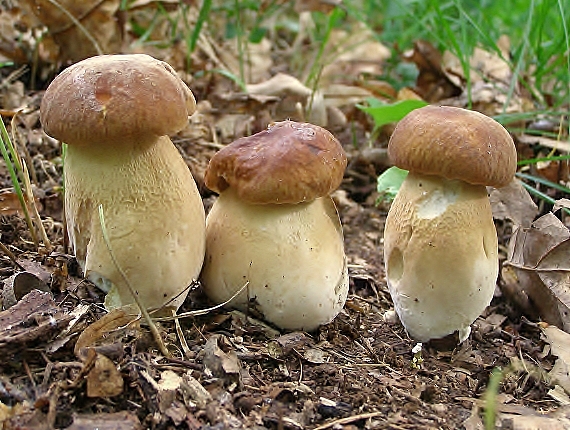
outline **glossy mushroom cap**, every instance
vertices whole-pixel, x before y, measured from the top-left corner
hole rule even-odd
[[[219,194],[231,186],[243,201],[254,204],[293,204],[313,200],[318,197],[328,195],[340,185],[347,163],[346,155],[341,145],[333,135],[323,128],[312,124],[289,121],[284,121],[271,124],[266,130],[251,136],[238,139],[215,154],[210,161],[205,177],[205,185]]]
[[[389,157],[396,166],[416,173],[441,176],[447,179],[457,179],[476,185],[486,185],[498,188],[507,185],[512,179],[516,171],[517,154],[512,138],[506,130],[496,121],[480,113],[456,107],[442,106],[427,106],[411,112],[398,123],[391,137],[388,148]]]
[[[46,91],[42,100],[40,119],[45,132],[56,139],[72,145],[107,144],[115,144],[127,138],[162,136],[178,132],[188,124],[188,118],[195,110],[196,103],[191,91],[176,74],[170,65],[145,54],[134,54],[130,55],[105,55],[92,57],[70,66],[55,78]]]

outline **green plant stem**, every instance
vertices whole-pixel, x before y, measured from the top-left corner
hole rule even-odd
[[[526,165],[535,164],[539,162],[558,161],[570,160],[570,155],[562,155],[560,156],[556,156],[542,157],[530,159],[521,160],[517,162],[517,165],[522,166]]]
[[[239,0],[234,0],[234,9],[236,17],[236,28],[237,32],[236,36],[237,40],[238,55],[239,61],[239,71],[240,81],[244,83],[246,82],[245,75],[245,68],[244,64],[245,62],[245,52],[243,38],[243,31],[241,11],[240,4]]]
[[[343,13],[342,9],[336,7],[330,14],[327,21],[325,32],[319,46],[317,53],[313,62],[306,81],[306,86],[314,91],[316,89],[322,68],[321,60],[333,29],[341,17]]]
[[[490,376],[489,381],[487,388],[485,392],[485,430],[495,430],[496,414],[496,400],[500,385],[503,377],[503,371],[499,368],[495,368],[492,372]]]
[[[212,3],[212,0],[203,0],[199,12],[198,17],[193,30],[190,34],[189,38],[187,39],[189,55],[194,52],[201,30],[209,15]],[[185,19],[184,22],[186,26],[187,31],[189,31],[189,25],[188,20]]]
[[[27,226],[35,246],[39,248],[39,244],[37,236],[24,196],[16,171],[15,166],[21,165],[19,158],[18,158],[7,131],[2,117],[0,115],[0,151],[5,161],[8,172],[17,197],[21,206]]]
[[[557,201],[546,194],[540,191],[528,184],[524,182],[521,182],[523,186],[529,193],[534,195],[550,204],[554,205]],[[570,215],[570,209],[566,208],[561,208],[563,211]]]
[[[516,175],[517,177],[535,182],[557,190],[570,195],[570,188],[543,178],[536,176],[520,172],[517,172]]]

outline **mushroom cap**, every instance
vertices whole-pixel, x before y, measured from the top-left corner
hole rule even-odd
[[[447,179],[457,179],[473,184],[500,187],[507,185],[512,179],[516,171],[517,155],[513,140],[505,128],[493,119],[478,112],[450,106],[428,106],[414,110],[404,117],[397,125],[389,141],[388,154],[392,162],[400,168],[418,173],[441,176]]]
[[[170,65],[145,54],[120,54],[96,56],[81,61],[67,68],[54,79],[47,89],[41,102],[40,119],[45,132],[49,135],[68,144],[88,145],[92,143],[116,143],[127,138],[155,137],[178,132],[188,124],[188,118],[195,110],[196,103],[192,92],[177,75]]]
[[[219,194],[231,186],[241,199],[251,204],[292,204],[313,200],[318,197],[328,195],[340,185],[347,163],[346,155],[339,141],[329,132],[323,128],[312,124],[289,121],[272,123],[267,129],[251,136],[238,139],[222,149],[213,156],[205,173],[205,185]]]

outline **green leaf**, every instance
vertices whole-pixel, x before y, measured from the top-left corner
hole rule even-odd
[[[395,197],[399,190],[401,185],[408,175],[408,171],[401,169],[397,167],[393,166],[384,171],[377,179],[377,190],[380,194],[379,200],[392,201]]]
[[[426,101],[412,99],[400,101],[392,104],[387,104],[375,99],[368,100],[369,106],[358,106],[361,110],[371,115],[375,124],[375,128],[379,128],[387,124],[399,121],[410,112],[416,109],[427,105]]]

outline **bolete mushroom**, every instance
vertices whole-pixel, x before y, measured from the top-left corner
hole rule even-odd
[[[468,337],[471,323],[483,312],[492,299],[499,269],[497,237],[486,186],[501,187],[507,185],[513,178],[516,169],[517,153],[513,142],[508,132],[496,121],[480,113],[456,107],[427,106],[411,112],[398,123],[389,141],[388,154],[395,165],[409,172],[391,206],[386,220],[384,236],[384,254],[388,285],[397,314],[411,337],[419,341],[441,338],[458,331],[460,343]]]
[[[143,54],[129,55],[106,55],[89,58],[67,68],[52,81],[42,99],[40,117],[45,133],[69,145],[64,165],[65,187],[65,209],[69,238],[78,261],[87,277],[108,293],[105,304],[109,307],[117,307],[134,301],[110,255],[102,234],[97,206],[102,205],[111,246],[118,262],[143,304],[149,309],[168,304],[165,313],[178,308],[185,299],[187,287],[198,277],[203,261],[205,249],[205,216],[203,204],[190,170],[168,136],[184,128],[195,109],[195,100],[191,91],[168,64]]]
[[[348,278],[341,223],[330,193],[338,187],[342,179],[347,161],[343,148],[335,137],[325,129],[311,124],[284,121],[271,124],[267,129],[248,137],[240,138],[222,149],[212,157],[205,175],[205,185],[219,194],[206,219],[206,257],[201,278],[205,293],[216,302],[226,301],[248,282],[247,288],[229,305],[242,310],[252,309],[260,312],[264,319],[283,329],[313,330],[322,324],[330,322],[344,306],[348,290]]]

